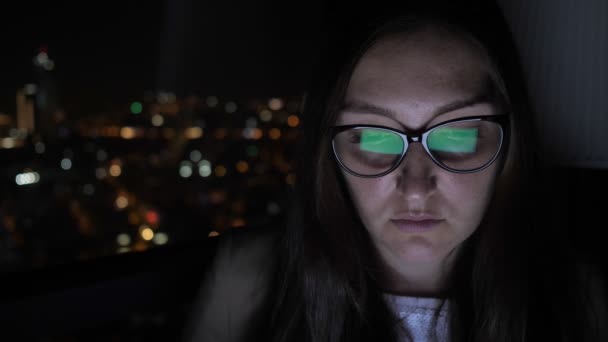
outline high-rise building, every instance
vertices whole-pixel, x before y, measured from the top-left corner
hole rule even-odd
[[[18,90],[16,96],[17,124],[17,128],[30,134],[35,130],[34,102],[31,96],[35,91],[26,88],[30,88],[36,87],[34,85],[30,84],[25,87]]]
[[[52,72],[55,67],[54,61],[50,58],[46,47],[41,47],[33,60],[36,71],[38,88],[35,95],[35,102],[37,129],[43,136],[50,137],[55,135],[53,121],[53,116],[58,107],[58,100],[57,91]]]

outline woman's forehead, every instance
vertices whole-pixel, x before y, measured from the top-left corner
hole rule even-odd
[[[368,81],[378,78],[390,81],[400,80],[407,83],[412,80],[423,79],[438,82],[449,82],[459,78],[466,78],[487,72],[490,66],[489,60],[485,52],[479,45],[459,34],[448,32],[438,29],[431,28],[411,33],[386,36],[375,43],[362,56],[356,66],[351,77],[351,81],[361,77]]]
[[[460,35],[433,29],[429,29],[401,35],[391,35],[380,40],[369,49],[360,59],[354,70],[346,91],[345,102],[365,102],[388,108],[396,112],[417,113],[433,113],[438,108],[450,102],[468,99],[485,91],[492,72],[489,60],[483,51],[475,44]],[[426,115],[417,115],[423,122]]]

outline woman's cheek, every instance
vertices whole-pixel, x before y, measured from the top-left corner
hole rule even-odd
[[[491,174],[482,173],[465,174],[457,175],[450,181],[451,186],[444,193],[444,194],[453,208],[455,213],[470,224],[477,225],[481,219],[486,209],[490,199],[493,179]]]
[[[356,208],[364,224],[372,224],[375,218],[380,218],[381,214],[381,210],[385,205],[385,200],[386,194],[383,189],[382,178],[375,178],[371,179],[361,178],[355,178],[351,174],[347,179],[350,195],[354,202]]]

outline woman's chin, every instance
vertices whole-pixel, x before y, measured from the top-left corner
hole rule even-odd
[[[398,245],[398,253],[399,259],[408,264],[422,264],[431,262],[441,260],[444,255],[438,248],[439,247],[427,238],[421,237],[412,237]]]

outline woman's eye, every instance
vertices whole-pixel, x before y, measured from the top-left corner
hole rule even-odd
[[[360,143],[361,139],[361,135],[360,132],[349,132],[348,137],[348,142],[355,144],[356,144]]]

